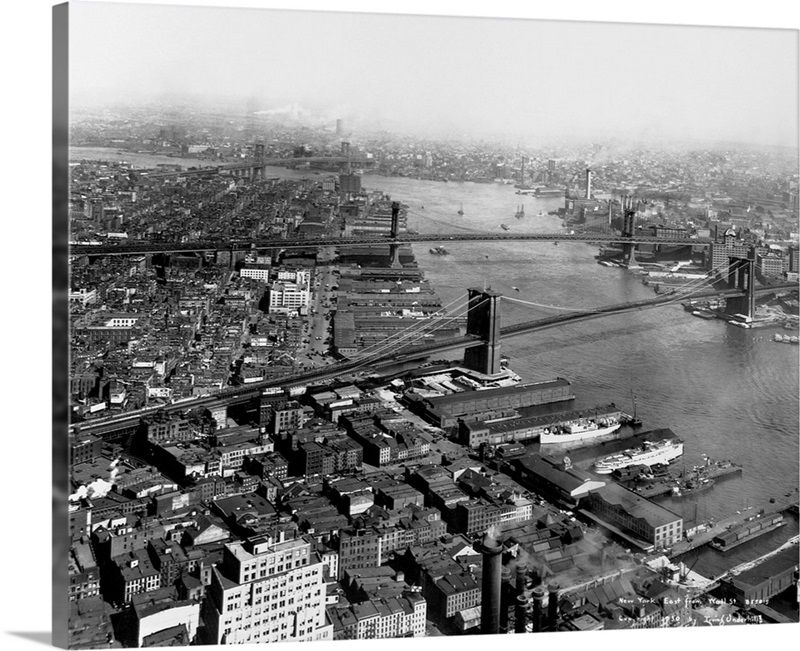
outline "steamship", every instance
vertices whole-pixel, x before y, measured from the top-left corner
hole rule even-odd
[[[623,425],[617,418],[611,417],[595,419],[579,419],[558,425],[543,431],[540,436],[540,445],[555,445],[574,444],[588,445],[598,440],[608,440],[607,435],[615,432]]]
[[[594,465],[595,472],[599,474],[609,474],[618,469],[633,465],[644,465],[651,466],[657,464],[666,464],[683,454],[683,442],[677,439],[666,439],[656,442],[646,441],[641,448],[633,448],[598,459]]]

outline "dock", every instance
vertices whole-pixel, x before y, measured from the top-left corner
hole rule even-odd
[[[742,524],[760,512],[764,516],[785,512],[797,507],[799,490],[795,488],[792,492],[778,499],[771,501],[760,507],[750,507],[733,515],[714,523],[703,531],[697,533],[690,539],[674,544],[668,554],[670,558],[675,558],[692,550],[709,543],[718,535],[722,534],[730,528]]]
[[[675,497],[687,496],[713,487],[716,479],[743,472],[742,466],[729,461],[716,462],[707,457],[706,463],[700,466],[696,466],[690,471],[677,473],[673,471],[662,477],[655,476],[651,479],[626,481],[624,485],[642,497],[651,498],[669,494]]]
[[[735,548],[768,532],[778,528],[786,524],[786,521],[780,513],[760,516],[753,516],[743,523],[732,527],[718,535],[711,541],[710,545],[714,548],[720,551],[725,552]]]

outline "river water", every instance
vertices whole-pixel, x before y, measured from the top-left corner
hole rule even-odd
[[[744,330],[721,321],[697,319],[677,304],[522,335],[503,341],[501,351],[510,358],[510,366],[527,382],[562,376],[573,382],[577,408],[614,402],[623,409],[632,409],[632,392],[645,430],[668,426],[685,441],[685,467],[702,463],[704,453],[715,459],[730,459],[744,466],[744,473],[720,479],[712,489],[681,499],[663,499],[659,502],[690,520],[723,517],[793,491],[798,485],[798,397],[799,348],[770,341],[775,329]],[[450,256],[430,255],[427,245],[415,245],[415,256],[445,305],[463,295],[468,287],[489,287],[509,297],[548,307],[535,307],[502,301],[502,324],[509,324],[560,313],[556,308],[587,308],[654,297],[652,290],[642,284],[640,276],[623,269],[596,264],[597,247],[581,243],[443,242]],[[563,199],[537,199],[516,194],[512,185],[447,183],[367,176],[363,184],[369,189],[381,189],[409,206],[408,226],[423,233],[441,233],[465,229],[502,232],[499,224],[527,232],[559,232],[564,228],[560,219],[547,213],[563,205]],[[737,549],[737,562],[761,553],[799,532],[796,518],[790,517],[789,525]],[[716,553],[705,554],[696,571],[713,570]],[[516,220],[515,213],[523,202],[525,217]],[[463,216],[457,213],[463,203]]]
[[[527,382],[562,376],[573,382],[577,408],[614,402],[623,409],[632,409],[632,393],[645,429],[668,427],[685,441],[684,461],[687,467],[701,463],[703,453],[715,459],[730,459],[745,466],[742,474],[720,479],[712,489],[686,498],[660,501],[689,521],[723,517],[793,491],[798,485],[799,424],[798,411],[800,357],[798,347],[772,342],[773,329],[744,330],[720,321],[695,318],[677,304],[526,334],[503,341],[501,351],[510,358],[510,366]],[[580,309],[653,297],[653,292],[632,272],[595,263],[596,246],[580,243],[442,242],[451,255],[430,255],[429,244],[414,245],[416,259],[445,304],[455,301],[470,287],[489,287],[507,296],[547,308],[502,301],[502,323],[508,324],[556,314],[562,309]],[[516,194],[512,185],[440,182],[366,175],[362,183],[367,189],[383,191],[409,206],[408,226],[422,233],[481,231],[502,232],[500,225],[527,232],[558,232],[564,227],[558,218],[547,213],[563,205],[563,198],[537,199]],[[791,517],[789,525],[736,549],[737,561],[748,560],[798,532],[797,518]],[[138,165],[154,165],[158,162],[194,163],[179,159],[125,154],[118,157]],[[75,148],[72,157],[110,159],[113,149]],[[288,178],[308,177],[308,173],[269,167],[267,175]],[[696,570],[713,572],[715,552],[705,552]],[[515,219],[515,212],[524,203],[525,218]]]

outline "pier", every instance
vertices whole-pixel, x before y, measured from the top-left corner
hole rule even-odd
[[[761,513],[762,517],[783,512],[789,510],[797,504],[798,496],[798,489],[795,489],[792,493],[768,503],[759,508],[753,506],[726,518],[716,522],[705,530],[694,535],[691,539],[674,544],[669,554],[670,558],[675,558],[692,550],[711,542],[716,536],[722,534],[730,528],[745,523],[748,519]]]
[[[687,496],[712,487],[718,478],[742,472],[742,466],[731,462],[715,462],[708,458],[706,464],[698,466],[687,472],[683,471],[677,474],[672,472],[662,477],[654,477],[650,479],[636,479],[625,482],[626,486],[643,497],[650,498],[671,494],[676,497]]]

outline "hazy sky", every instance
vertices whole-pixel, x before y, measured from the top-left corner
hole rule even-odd
[[[182,93],[239,99],[242,107],[267,109],[295,103],[332,118],[379,119],[387,126],[398,124],[460,130],[478,135],[498,133],[540,136],[627,136],[631,138],[713,139],[796,146],[798,135],[798,35],[796,30],[660,26],[474,18],[369,15],[200,7],[79,3],[71,5],[71,90],[75,104],[174,96]]]

